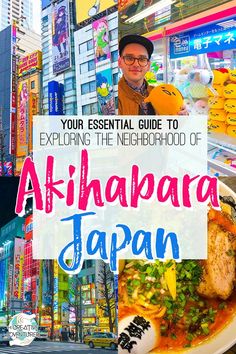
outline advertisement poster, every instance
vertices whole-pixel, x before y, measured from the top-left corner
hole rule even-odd
[[[95,55],[95,61],[97,65],[100,62],[108,59],[109,60],[111,59],[109,43],[109,33],[108,24],[106,18],[103,18],[99,20],[94,22],[93,23],[93,35],[94,39]]]
[[[18,103],[17,124],[17,155],[18,157],[25,156],[27,155],[28,149],[29,127],[29,105],[30,95],[28,85],[28,80],[24,81],[19,82],[18,90]]]
[[[236,32],[235,1],[226,2],[198,0],[191,4],[192,15],[187,10],[188,0],[182,3],[167,0],[141,1],[105,0],[72,1],[66,0],[34,0],[32,8],[23,0],[24,18],[8,24],[8,17],[13,19],[17,5],[7,8],[0,6],[0,354],[66,353],[78,354],[236,354]]]
[[[114,115],[115,113],[115,102],[113,92],[112,80],[112,76],[111,69],[106,69],[108,70],[101,71],[96,73],[96,84],[97,88],[98,106],[98,110],[101,115]]]
[[[53,73],[55,74],[66,71],[71,65],[71,57],[70,32],[69,27],[70,29],[69,14],[69,9],[68,0],[63,1],[55,4],[52,8],[52,51],[53,69]]]

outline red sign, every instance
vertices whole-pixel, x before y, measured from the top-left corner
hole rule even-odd
[[[29,216],[25,219],[25,240],[28,241],[32,239],[33,233],[33,216],[31,215]]]

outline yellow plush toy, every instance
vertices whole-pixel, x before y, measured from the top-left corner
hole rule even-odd
[[[208,104],[210,109],[223,109],[224,107],[225,99],[220,97],[210,97],[208,100]]]
[[[228,112],[232,113],[236,113],[236,99],[228,99],[225,101],[224,108],[226,112]]]
[[[223,86],[219,85],[213,85],[213,88],[216,92],[216,94],[214,94],[214,91],[209,88],[207,88],[207,92],[208,96],[213,97],[214,95],[215,97],[217,93],[219,97],[223,97]]]
[[[227,118],[226,120],[227,124],[232,125],[236,125],[236,113],[229,113],[227,114]]]
[[[144,101],[145,103],[150,102],[155,110],[156,114],[161,115],[178,115],[183,105],[183,97],[179,90],[174,86],[170,84],[163,84],[154,88],[149,95]]]
[[[213,80],[213,85],[220,85],[222,86],[225,82],[226,81],[227,81],[229,77],[229,73],[225,72],[224,73],[218,70],[213,70],[214,79]]]
[[[226,135],[232,136],[230,137],[236,138],[236,125],[228,125],[226,133],[228,134]]]
[[[234,84],[235,83],[231,83],[227,85],[224,88],[224,97],[227,98],[236,98],[236,83]]]
[[[212,109],[210,110],[209,111],[209,119],[213,120],[222,121],[226,121],[227,115],[227,113],[222,109]]]
[[[215,132],[224,133],[226,132],[227,124],[226,126],[225,122],[210,120],[208,122],[208,128],[210,132]]]
[[[232,82],[236,82],[236,70],[230,70],[230,71],[229,75],[230,73],[229,78]]]

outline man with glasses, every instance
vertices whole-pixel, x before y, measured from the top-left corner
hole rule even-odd
[[[150,103],[145,103],[144,100],[149,94],[153,88],[152,86],[148,85],[144,77],[150,68],[150,59],[154,49],[153,44],[149,39],[138,35],[127,35],[122,38],[119,43],[119,56],[118,64],[123,73],[123,75],[118,84],[118,115],[155,115],[155,111]],[[188,114],[184,106],[183,108],[178,114],[183,115]]]

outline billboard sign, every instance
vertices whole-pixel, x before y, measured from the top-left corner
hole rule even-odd
[[[17,154],[16,152],[17,157],[27,156],[28,152],[28,139],[29,117],[29,92],[28,81],[22,81],[19,83],[18,90],[18,104],[17,125]]]
[[[42,261],[42,304],[45,306],[50,306],[52,302],[52,293],[51,289],[52,285],[51,279],[50,268],[50,260],[46,260],[46,259]]]
[[[64,86],[63,84],[59,84],[59,82],[55,81],[50,81],[48,84],[48,101],[49,111],[49,115],[63,115],[63,110],[64,92]]]
[[[27,217],[26,216],[25,223],[25,240],[27,241],[32,240],[33,234],[33,218],[32,214]]]
[[[55,4],[52,8],[52,49],[53,71],[54,74],[60,73],[66,70],[71,67],[70,48],[70,38],[69,11],[68,0],[63,1]]]
[[[109,60],[110,62],[111,56],[109,42],[109,34],[108,23],[106,17],[103,18],[93,22],[92,26],[93,30],[93,34],[95,51],[95,59],[96,65],[101,62],[105,60]]]
[[[38,50],[24,57],[19,60],[18,71],[18,75],[19,77],[23,75],[33,71],[37,69],[42,69],[42,52]]]
[[[236,16],[227,21],[212,24],[195,29],[191,31],[185,32],[181,34],[175,35],[170,37],[170,58],[173,59],[188,56],[196,55],[205,53],[216,52],[226,50],[234,49],[236,45],[236,28],[234,24],[236,20]],[[230,23],[233,23],[231,28]]]
[[[76,0],[76,23],[80,23],[100,13],[113,6],[117,5],[117,0],[88,0],[84,2],[81,2],[81,0]]]
[[[16,33],[17,29],[15,24],[14,22],[12,26],[11,51],[12,55],[11,64],[11,73],[12,71],[11,78],[11,105],[10,110],[11,114],[10,119],[10,136],[9,153],[13,155],[15,155],[16,151],[16,93],[17,79],[16,58]]]
[[[98,110],[100,115],[115,115],[115,102],[113,92],[112,77],[112,73],[110,68],[96,73],[96,84],[97,90],[98,106]]]
[[[24,257],[24,239],[15,238],[14,257],[14,266],[13,285],[13,297],[16,298],[21,298],[22,292],[22,284],[20,281],[20,275],[22,271],[22,269],[21,271],[23,265],[22,262],[22,257]]]

